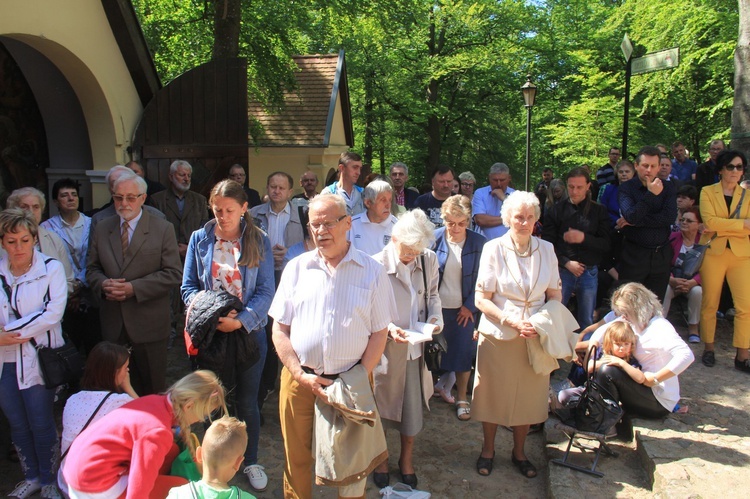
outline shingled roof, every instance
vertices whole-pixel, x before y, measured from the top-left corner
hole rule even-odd
[[[343,49],[339,54],[307,55],[292,57],[300,69],[296,74],[298,88],[285,94],[283,108],[279,113],[267,114],[258,102],[248,102],[248,112],[251,117],[258,120],[264,129],[256,145],[260,146],[273,147],[328,147],[338,98],[341,106],[347,145],[353,145],[353,134],[344,53]]]

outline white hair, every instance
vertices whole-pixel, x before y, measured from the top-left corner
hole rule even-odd
[[[123,175],[116,180],[113,186],[113,192],[122,184],[125,182],[134,182],[138,188],[139,194],[145,194],[147,191],[147,184],[145,180],[139,176],[134,174],[131,176],[127,176]]]
[[[27,196],[32,195],[37,197],[42,211],[46,208],[46,200],[44,194],[39,190],[33,187],[22,187],[15,190],[11,193],[6,202],[7,208],[18,208],[22,198]]]
[[[368,184],[364,189],[362,196],[364,200],[375,201],[380,194],[389,192],[393,193],[393,188],[388,182],[381,180],[374,180]]]
[[[432,245],[435,239],[434,232],[435,226],[421,209],[415,209],[402,214],[397,222],[393,227],[392,232],[392,237],[400,243],[417,250],[422,250]]]
[[[406,164],[405,164],[401,162],[395,162],[389,166],[389,174],[392,174],[394,168],[403,168],[407,177],[409,174],[409,170]]]
[[[173,162],[172,162],[170,166],[170,174],[174,174],[177,170],[180,166],[186,168],[191,174],[193,169],[191,165],[187,161],[183,160],[177,160]]]
[[[525,208],[533,208],[535,215],[537,221],[541,215],[541,211],[538,198],[534,193],[523,191],[514,191],[503,201],[501,209],[501,216],[503,223],[506,227],[510,227],[511,220],[518,211]]]

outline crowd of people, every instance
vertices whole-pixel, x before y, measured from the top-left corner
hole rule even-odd
[[[380,489],[390,484],[389,450],[398,454],[398,481],[418,487],[414,450],[433,396],[453,405],[458,422],[481,421],[484,439],[475,468],[484,477],[493,471],[498,427],[512,431],[511,464],[527,479],[538,475],[525,450],[527,436],[549,417],[550,373],[564,356],[547,345],[599,346],[596,379],[630,415],[657,418],[679,409],[679,376],[693,361],[692,351],[665,316],[685,296],[689,343],[703,342],[702,364],[713,368],[718,309],[734,309],[735,369],[750,373],[750,318],[744,277],[750,270],[750,204],[741,181],[748,165],[745,156],[713,140],[708,161],[700,166],[688,158],[683,144],[675,142],[670,159],[664,146],[644,146],[630,163],[610,148],[609,161],[592,176],[589,166],[575,167],[559,178],[547,167],[534,192],[514,191],[509,166],[498,162],[489,167],[488,185],[480,187],[474,174],[442,166],[431,172],[431,189],[421,194],[409,186],[409,166],[400,162],[361,183],[362,157],[350,151],[340,155],[337,177],[318,194],[316,173],[306,170],[298,180],[303,193],[293,196],[294,179],[282,170],[267,176],[265,197],[248,187],[245,167],[234,164],[206,198],[191,189],[192,167],[186,160],[171,163],[167,188],[147,179],[139,163],[112,167],[106,178],[112,200],[90,217],[80,211],[77,183],[67,178],[56,182],[51,192],[59,214],[42,222],[46,196],[32,187],[14,191],[0,215],[1,348],[0,403],[25,478],[9,496],[94,499],[160,497],[253,497],[227,484],[240,469],[255,492],[269,485],[259,450],[262,405],[271,391],[279,390],[279,415],[286,460],[283,479],[284,497],[311,498],[313,482],[339,488],[339,497],[364,497],[368,475]],[[64,407],[60,441],[53,411],[57,388],[46,386],[35,346],[59,347],[69,340],[87,357],[85,375]],[[182,334],[193,371],[167,389],[165,357]],[[170,474],[181,451],[197,464],[199,482]],[[585,366],[573,366],[569,386],[552,404],[577,392]],[[388,449],[385,434],[390,428],[400,432],[400,449]],[[687,263],[696,253],[705,255],[700,267],[687,273]],[[204,440],[197,443],[190,425],[205,422]],[[433,350],[439,334],[448,348],[434,361]]]

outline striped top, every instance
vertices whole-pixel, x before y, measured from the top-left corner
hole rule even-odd
[[[317,250],[304,253],[290,261],[283,272],[278,289],[268,314],[281,324],[290,326],[290,340],[301,364],[314,370],[316,374],[337,374],[348,370],[360,361],[368,343],[371,333],[384,329],[397,316],[396,307],[388,277],[383,266],[369,256],[350,245],[348,252],[334,270],[329,269]]]

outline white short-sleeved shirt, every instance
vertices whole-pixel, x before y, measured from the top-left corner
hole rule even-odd
[[[631,325],[637,337],[636,347],[633,355],[641,365],[644,372],[656,373],[665,367],[677,375],[683,372],[694,360],[694,356],[690,348],[678,334],[670,322],[662,317],[653,317],[643,331],[639,331],[636,325]],[[680,391],[678,377],[674,376],[651,388],[655,397],[663,407],[671,412],[680,399]],[[606,323],[597,329],[592,335],[589,341],[595,341],[601,345],[603,337],[611,321],[609,313],[605,318]]]
[[[349,239],[357,249],[371,256],[376,254],[383,250],[390,240],[393,227],[397,221],[396,217],[391,215],[380,223],[374,223],[369,220],[366,211],[352,217],[352,224],[349,233]]]
[[[476,287],[477,293],[492,292],[492,301],[506,318],[517,320],[530,318],[545,302],[547,289],[560,289],[561,285],[556,255],[552,244],[535,237],[531,238],[531,254],[527,257],[520,257],[514,252],[510,233],[489,241],[484,246],[481,256]],[[518,330],[506,325],[501,326],[492,322],[483,314],[478,326],[479,331],[502,340],[510,340],[518,337]]]
[[[307,252],[290,261],[283,272],[278,289],[268,314],[281,324],[291,326],[290,337],[292,346],[302,365],[311,368],[318,374],[337,374],[348,370],[360,361],[372,333],[386,328],[397,314],[391,287],[384,267],[374,259],[350,245],[349,251],[333,271],[329,270],[318,251]]]

